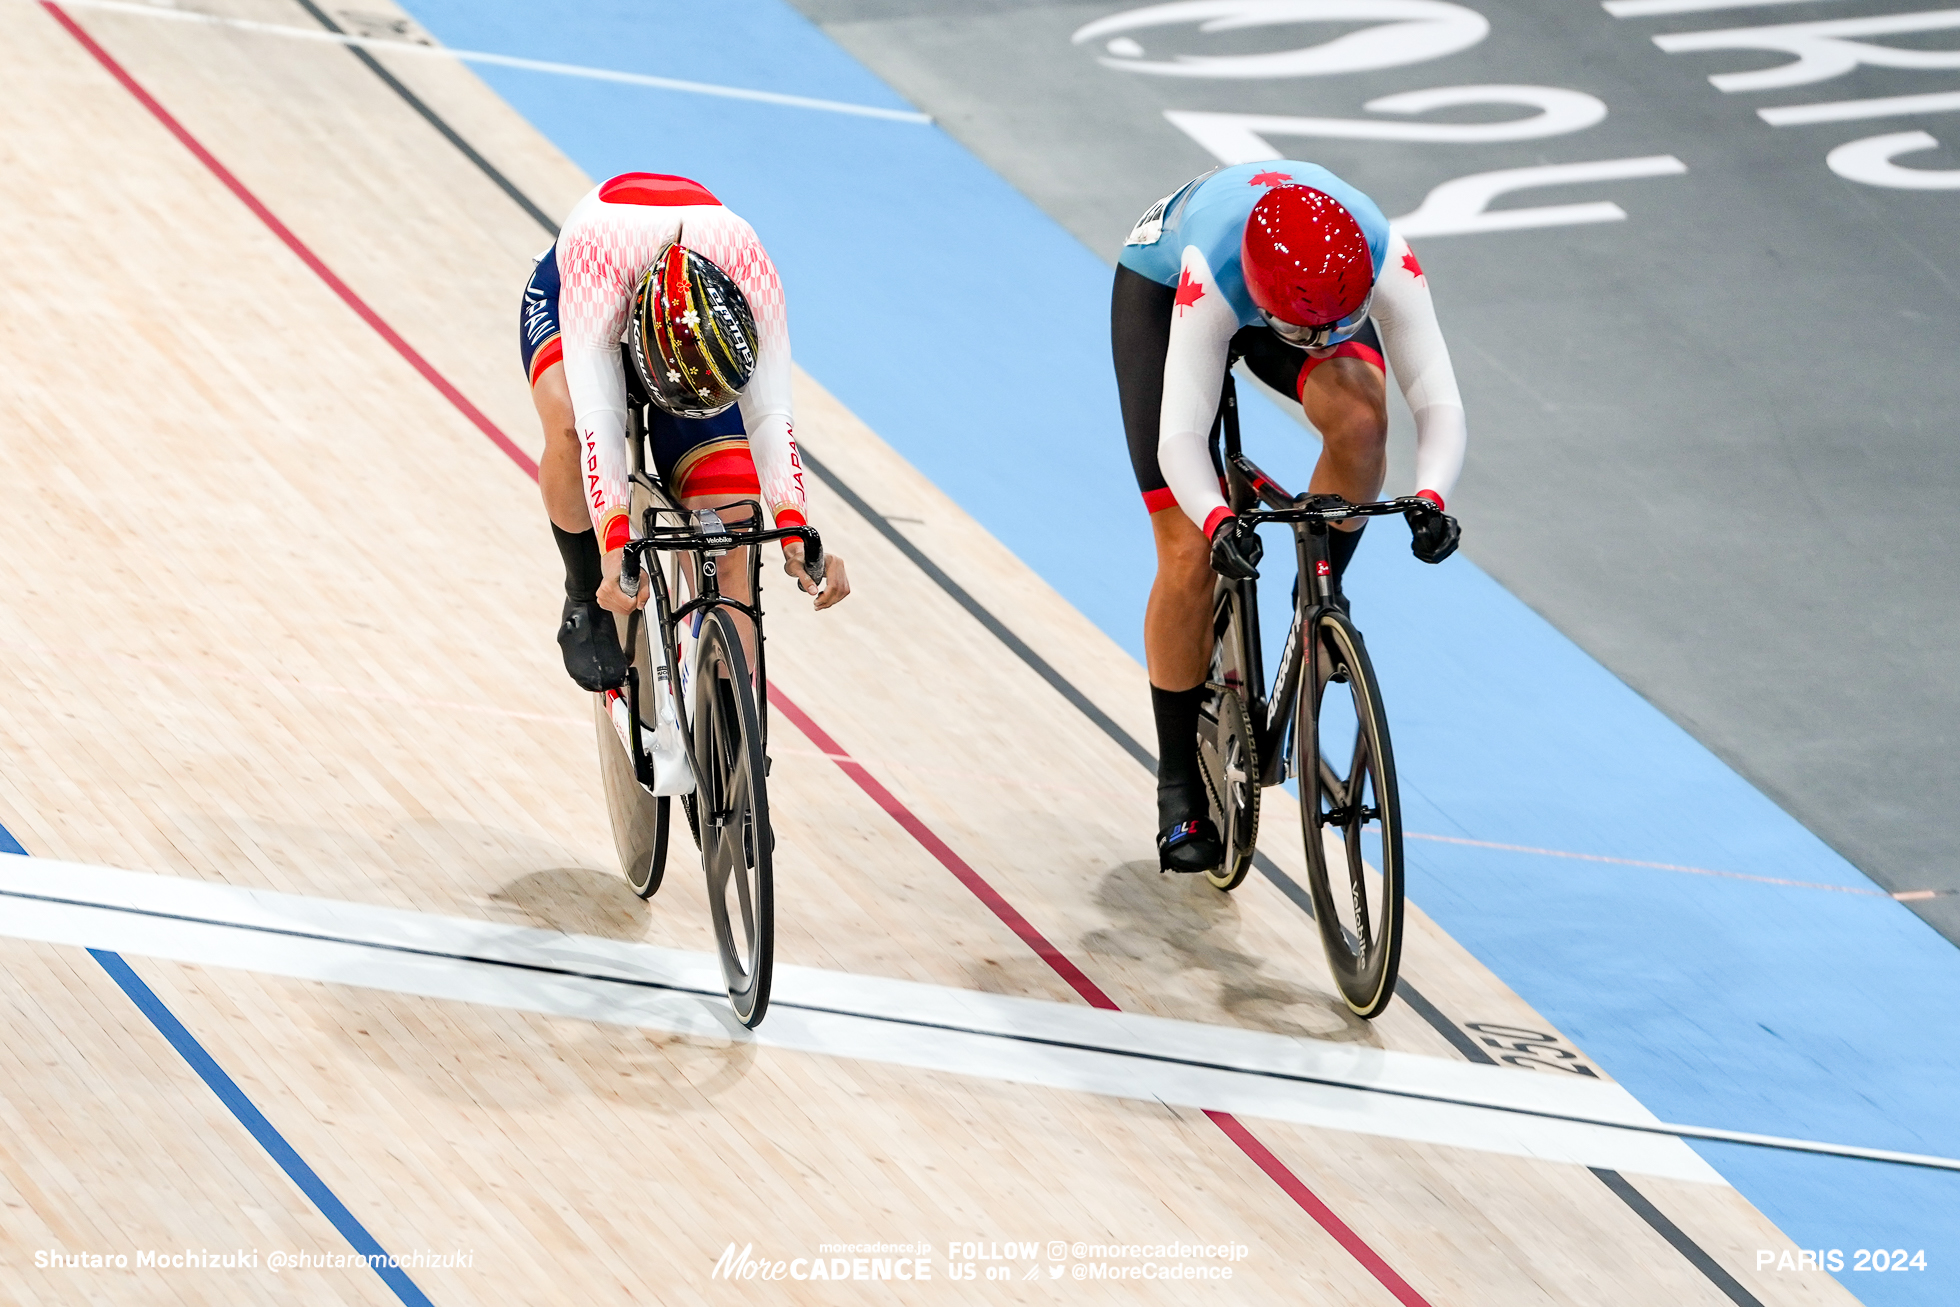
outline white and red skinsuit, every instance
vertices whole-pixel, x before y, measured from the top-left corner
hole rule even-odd
[[[776,269],[751,226],[693,181],[652,174],[625,174],[593,189],[573,208],[555,245],[561,283],[559,313],[565,374],[578,428],[585,499],[605,551],[621,548],[630,535],[626,435],[628,401],[621,349],[636,285],[666,247],[677,241],[709,259],[732,277],[748,300],[759,334],[756,369],[739,396],[739,405],[766,508],[778,526],[804,524],[806,503],[802,470],[793,435],[790,350],[784,296]]]

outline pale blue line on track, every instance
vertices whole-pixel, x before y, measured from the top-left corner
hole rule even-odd
[[[750,100],[821,112],[828,112],[919,124],[930,123],[930,116],[915,111],[862,105],[735,86],[715,84],[446,47],[435,47],[408,40],[367,37],[315,27],[299,27],[115,0],[64,0],[64,8],[99,11],[163,21],[217,26],[276,38],[335,44],[407,58],[435,58],[516,68],[553,75],[654,87],[658,89],[723,98]]]
[[[1108,267],[938,129],[906,128],[488,69],[483,77],[594,177],[642,167],[702,177],[757,225],[785,272],[798,360],[1102,628],[1136,651],[1150,543],[1123,451],[1107,349]],[[1960,1149],[1949,1086],[1960,1081],[1960,955],[1897,903],[1426,843],[1411,848],[1413,894],[1448,930],[1664,1116],[1931,1152]],[[1470,563],[1420,568],[1385,524],[1362,551],[1351,583],[1392,707],[1411,829],[1868,888],[1864,877]],[[901,100],[794,11],[774,0],[720,0],[715,5],[413,2],[415,16],[447,43],[905,108]],[[1924,1246],[1934,1269],[1922,1274],[1841,1277],[1869,1302],[1946,1303],[1960,1296],[1960,1186],[1950,1178],[1698,1145],[1755,1202],[1805,1247]],[[1248,404],[1248,438],[1257,453],[1295,441],[1272,470],[1300,481],[1309,456],[1289,422]]]
[[[391,1264],[390,1255],[252,1102],[194,1036],[119,954],[91,948],[90,954],[162,1034],[249,1133],[407,1307],[433,1307],[429,1299],[403,1270]],[[0,853],[27,854],[27,850],[0,825]]]

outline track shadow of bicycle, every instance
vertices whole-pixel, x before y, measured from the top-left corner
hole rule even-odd
[[[502,908],[515,920],[547,930],[635,942],[646,936],[650,907],[635,895],[619,874],[577,867],[551,867],[524,874],[499,886],[488,897],[489,902]]]
[[[1157,1013],[1189,1020],[1215,1021],[1219,1007],[1245,1028],[1309,1038],[1380,1045],[1382,1041],[1370,1024],[1353,1015],[1335,993],[1302,982],[1323,970],[1318,954],[1274,960],[1261,957],[1240,946],[1242,905],[1233,897],[1216,891],[1198,877],[1162,874],[1153,862],[1137,861],[1115,866],[1097,883],[1095,901],[1109,916],[1110,925],[1082,936],[1082,945],[1093,954],[1130,960],[1144,973],[1180,977],[1180,983],[1153,989]],[[1295,980],[1270,968],[1303,977]]]
[[[627,1027],[553,1021],[557,1033],[552,1039],[561,1059],[600,1097],[623,1100],[658,1112],[682,1114],[735,1086],[747,1076],[756,1059],[756,1044],[741,1037],[725,1039]],[[618,874],[578,868],[551,868],[525,874],[499,887],[489,898],[534,926],[566,933],[632,941],[645,939],[653,905],[638,898]],[[719,1013],[721,1000],[709,1000]]]
[[[618,1107],[676,1117],[713,1110],[712,1102],[747,1079],[758,1055],[754,1041],[700,1036],[458,1003],[445,1003],[431,1011],[429,1000],[371,990],[336,987],[320,995],[307,1017],[317,1030],[419,1096],[450,1101],[474,1111],[527,1112],[593,1099]],[[431,1046],[446,1050],[445,1056],[429,1057]]]
[[[701,1000],[728,1018],[728,1039],[446,1002],[432,1015],[424,1000],[362,989],[332,990],[318,1016],[321,1031],[399,1080],[412,1082],[415,1092],[470,1105],[525,1111],[590,1097],[670,1116],[699,1111],[747,1078],[757,1056],[754,1042],[733,1036],[734,1020],[718,997]],[[565,934],[631,941],[646,939],[654,907],[636,897],[616,872],[561,865],[520,872],[475,901],[486,917]],[[421,1042],[433,1028],[452,1036],[439,1041],[461,1052],[456,1058],[428,1059]],[[549,856],[540,846],[525,846],[510,860],[522,865],[525,853]]]

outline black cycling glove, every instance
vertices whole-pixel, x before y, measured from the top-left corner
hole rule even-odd
[[[1412,532],[1412,551],[1419,560],[1432,565],[1442,562],[1455,552],[1460,542],[1461,532],[1458,521],[1438,508],[1433,508],[1427,511],[1415,510],[1407,514]]]
[[[1216,573],[1229,579],[1239,581],[1256,580],[1259,575],[1257,565],[1263,556],[1263,545],[1255,529],[1242,527],[1237,517],[1224,518],[1213,531],[1211,553],[1211,566]]]

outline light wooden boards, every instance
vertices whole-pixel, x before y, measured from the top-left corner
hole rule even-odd
[[[684,857],[650,909],[631,899],[612,866],[584,699],[563,680],[552,644],[557,572],[534,490],[474,429],[37,8],[0,6],[13,97],[0,104],[0,212],[33,237],[0,251],[9,296],[0,550],[15,584],[0,595],[0,820],[37,853],[319,895],[707,949],[706,904]],[[470,1246],[474,1268],[417,1275],[438,1301],[707,1300],[709,1265],[730,1239],[789,1258],[844,1240],[954,1239],[1239,1240],[1254,1249],[1223,1298],[1382,1303],[1386,1291],[1198,1113],[894,1068],[136,959],[162,998],[391,1251]],[[817,617],[780,586],[771,602],[772,672],[787,692],[1126,1008],[1447,1056],[1450,1044],[1404,1006],[1364,1028],[1331,998],[1308,922],[1260,879],[1228,899],[1153,870],[1148,777],[819,485],[815,519],[852,563],[859,591],[845,608]],[[535,443],[511,333],[518,287],[543,234],[343,49],[90,13],[88,29],[331,268],[507,432]],[[331,1248],[337,1239],[83,953],[4,942],[15,1139],[4,1161],[6,1268],[18,1301],[73,1301],[75,1283],[21,1259],[49,1237],[68,1247],[291,1240]],[[1432,1302],[1721,1302],[1716,1291],[1583,1170],[1251,1121],[1267,1144]],[[1069,989],[781,718],[774,739],[784,961],[1066,1001]],[[1139,670],[806,377],[799,426],[814,451],[917,541],[1139,739],[1150,737]],[[584,179],[466,72],[419,59],[396,70],[550,210],[570,203]],[[1776,1235],[1731,1191],[1642,1182],[1641,1188],[1768,1302],[1844,1300],[1828,1277],[1751,1280],[1750,1243]],[[1461,1020],[1542,1021],[1418,914],[1407,975]],[[264,1301],[267,1281],[178,1274],[163,1291],[188,1301]],[[1188,1288],[1015,1283],[1040,1299],[1182,1300]],[[386,1302],[378,1279],[312,1279],[294,1297]],[[1296,876],[1300,861],[1277,801],[1267,848]],[[253,0],[227,12],[303,25],[298,8]],[[824,1289],[782,1284],[789,1300],[827,1301]]]

